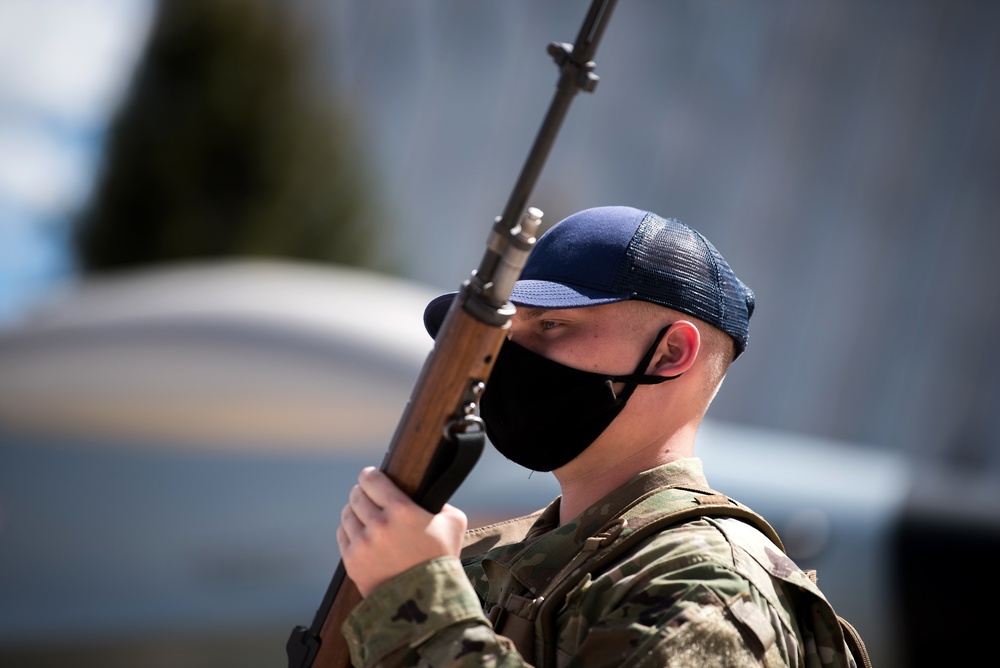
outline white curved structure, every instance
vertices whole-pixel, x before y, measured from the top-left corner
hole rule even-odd
[[[225,632],[250,654],[241,665],[282,665],[284,640],[293,625],[310,623],[337,561],[334,533],[340,509],[360,467],[379,463],[432,343],[422,326],[422,309],[436,291],[365,271],[275,262],[235,262],[177,266],[88,281],[49,302],[20,325],[0,331],[0,665],[72,662],[74,666],[139,665],[128,652],[164,652],[163,642],[218,666],[231,649],[217,637]],[[887,588],[892,532],[909,487],[910,473],[898,457],[847,444],[708,422],[698,440],[711,484],[755,508],[770,520],[805,567],[819,568],[822,585],[840,612],[857,624],[877,655],[891,657],[893,612]],[[537,509],[559,492],[550,474],[530,474],[489,450],[454,500],[476,524]]]

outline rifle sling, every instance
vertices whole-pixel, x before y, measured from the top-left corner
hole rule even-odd
[[[465,432],[452,433],[448,439],[444,439],[435,454],[425,478],[414,496],[414,500],[429,512],[437,513],[460,486],[477,462],[485,447],[485,433],[479,429]]]

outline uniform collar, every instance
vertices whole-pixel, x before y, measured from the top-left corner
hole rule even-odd
[[[697,458],[682,458],[639,474],[585,510],[579,515],[562,526],[558,525],[560,498],[553,501],[538,518],[522,541],[494,548],[484,556],[482,565],[485,571],[491,574],[490,581],[494,584],[486,598],[496,601],[503,592],[497,590],[516,586],[511,579],[528,591],[519,595],[531,597],[547,586],[571,558],[580,551],[588,538],[595,537],[642,499],[665,487],[708,489],[708,483],[704,475],[701,460]]]

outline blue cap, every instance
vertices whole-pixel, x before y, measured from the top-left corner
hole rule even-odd
[[[749,335],[749,321],[754,309],[754,292],[740,280],[714,246],[702,235],[682,222],[630,207],[613,206],[588,209],[565,218],[540,237],[512,291],[510,299],[516,306],[545,309],[579,308],[636,299],[661,305],[691,315],[725,332],[734,340],[736,357],[745,350]],[[454,293],[434,299],[425,310],[424,324],[432,336],[437,333]]]

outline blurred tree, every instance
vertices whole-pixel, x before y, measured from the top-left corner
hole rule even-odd
[[[77,227],[76,248],[84,271],[92,272],[181,259],[252,255],[280,256],[357,265],[373,264],[377,215],[371,208],[358,150],[352,146],[349,120],[313,81],[307,35],[296,24],[288,4],[273,0],[169,0],[162,2],[145,55],[139,64],[128,96],[110,129],[103,172]]]

